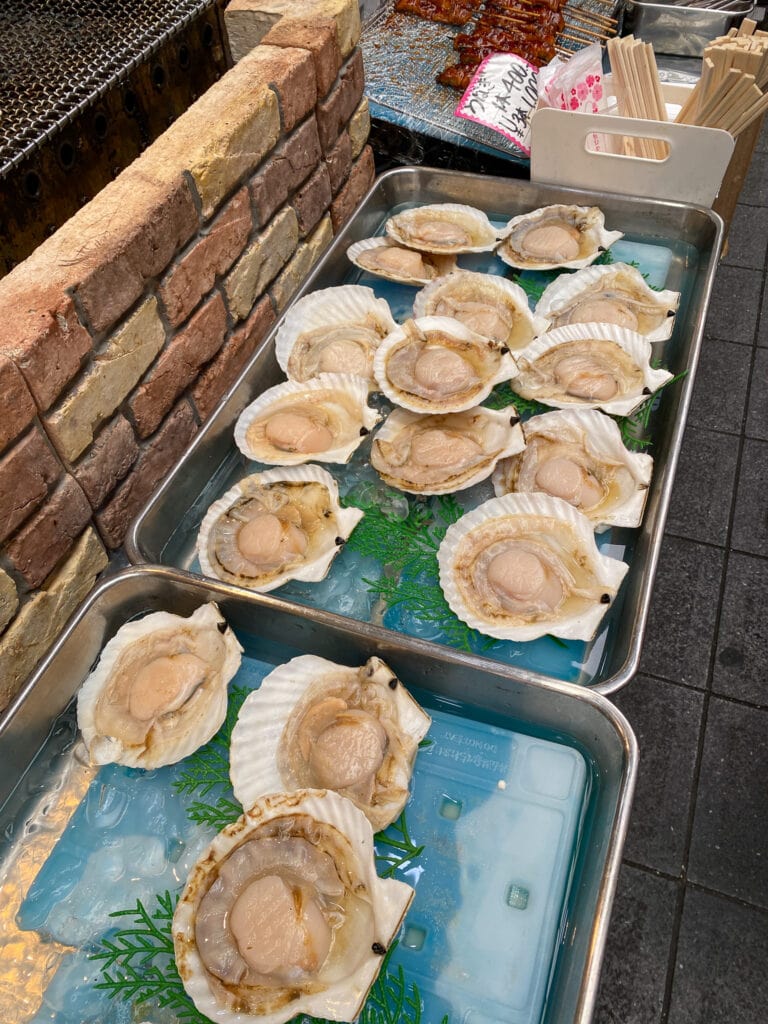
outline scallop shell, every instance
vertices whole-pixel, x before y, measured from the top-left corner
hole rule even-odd
[[[230,756],[230,774],[235,796],[244,807],[250,807],[262,794],[323,784],[330,788],[328,779],[309,762],[301,753],[299,730],[309,711],[324,702],[340,699],[340,704],[328,725],[335,725],[338,711],[361,710],[383,726],[386,745],[374,776],[336,790],[364,812],[375,832],[384,829],[397,818],[406,803],[412,768],[418,746],[432,721],[382,660],[374,656],[361,668],[350,668],[313,655],[302,655],[274,669],[246,699],[232,733]],[[326,735],[326,748],[336,744],[338,732],[332,728]],[[312,747],[316,750],[319,737],[314,737]],[[362,747],[356,751],[360,760]]]
[[[534,416],[523,424],[526,446],[522,454],[499,462],[493,477],[493,485],[497,498],[509,493],[553,492],[543,486],[537,472],[551,458],[564,459],[581,470],[582,480],[587,479],[594,489],[602,492],[599,500],[587,506],[576,494],[567,495],[563,493],[556,495],[567,500],[586,516],[598,530],[607,526],[638,527],[642,519],[653,467],[653,459],[648,454],[631,452],[624,446],[618,425],[611,418],[596,410],[571,409]],[[572,481],[567,480],[564,489],[568,489]]]
[[[189,618],[166,612],[156,612],[122,626],[104,648],[97,665],[84,682],[78,694],[78,723],[92,763],[102,764],[113,762],[131,767],[151,769],[178,762],[209,741],[224,721],[227,705],[227,685],[240,667],[242,648],[214,603],[201,606]],[[180,672],[176,694],[167,688],[174,668]],[[187,695],[182,692],[186,683],[194,687]],[[206,670],[201,682],[198,677],[203,664]]]
[[[376,297],[372,289],[356,285],[345,285],[320,290],[304,296],[289,309],[276,335],[275,354],[279,365],[291,380],[305,381],[322,372],[336,372],[353,373],[372,382],[371,367],[373,354],[383,338],[395,328],[396,324],[386,301]]]
[[[381,417],[378,412],[367,405],[368,389],[366,381],[352,374],[322,374],[304,383],[288,381],[268,389],[242,412],[235,426],[235,443],[247,458],[267,464],[294,465],[312,461],[331,463],[346,463]],[[267,436],[270,420],[277,414],[292,417],[277,424],[271,422],[272,437]],[[274,435],[278,425],[281,429],[281,437],[276,443]]]
[[[512,351],[520,350],[549,328],[549,320],[531,313],[526,294],[520,286],[496,275],[458,270],[430,284],[418,293],[413,304],[413,317],[446,316],[457,319],[474,332],[506,346]]]
[[[433,414],[464,411],[483,401],[497,382],[511,379],[517,372],[514,361],[506,348],[479,336],[454,319],[445,317],[426,317],[410,321],[392,331],[377,351],[374,361],[374,376],[381,390],[394,403],[412,411]]]
[[[544,334],[517,356],[518,376],[515,381],[515,391],[522,396],[558,408],[599,408],[614,415],[628,415],[673,376],[668,371],[650,367],[651,345],[643,336],[612,325],[591,323],[569,325]],[[566,393],[565,385],[554,380],[552,372],[555,359],[571,357],[596,358],[604,379],[613,380],[618,390],[613,397],[589,397]],[[591,385],[586,390],[594,391]]]
[[[371,465],[388,484],[408,493],[429,495],[450,493],[468,488],[490,476],[499,460],[523,451],[525,442],[516,409],[511,405],[496,412],[479,406],[463,412],[440,415],[419,414],[400,409],[394,410],[377,433],[371,449]],[[419,461],[413,459],[413,437],[418,432],[426,449]]]
[[[591,522],[565,501],[539,493],[531,494],[509,494],[483,503],[449,527],[438,551],[438,560],[441,588],[452,611],[472,628],[498,639],[528,641],[550,634],[567,639],[589,640],[593,637],[629,568],[625,563],[602,555],[597,549]],[[505,610],[496,589],[484,603],[477,590],[494,559],[512,547],[547,568],[544,577],[554,576],[559,579],[562,591],[560,602],[552,611],[535,610],[531,612]],[[540,592],[528,585],[527,593],[523,591],[517,602],[533,602]],[[498,570],[510,579],[507,566]]]
[[[560,205],[552,205],[512,218],[501,232],[502,240],[496,253],[505,263],[518,269],[543,270],[562,268],[578,269],[591,265],[601,252],[623,236],[622,232],[607,231],[604,226],[604,216],[600,208]],[[576,251],[561,249],[560,255],[548,254],[549,237],[542,237],[540,233],[545,227],[559,232],[556,244],[562,245],[560,237],[573,228],[578,234]],[[537,231],[537,244],[533,251],[526,251],[524,239],[531,230]]]
[[[670,337],[674,323],[674,312],[679,305],[680,293],[670,290],[656,291],[650,288],[638,269],[623,263],[589,267],[573,274],[562,274],[545,289],[536,307],[536,313],[550,319],[552,329],[572,323],[589,322],[610,322],[643,335],[650,342],[663,341]],[[607,315],[595,315],[604,307],[591,304],[597,300],[605,301],[602,296],[610,292],[616,309],[611,320]]]
[[[388,219],[385,226],[386,234],[397,243],[418,251],[442,254],[454,254],[492,251],[500,236],[484,212],[466,205],[446,203],[420,206],[406,210]]]
[[[289,580],[319,581],[325,577],[332,561],[363,515],[359,508],[340,508],[337,483],[330,474],[318,466],[306,465],[271,470],[246,477],[210,506],[203,519],[198,536],[197,545],[202,573],[261,593],[271,591]],[[234,532],[234,524],[254,517],[236,511],[254,502],[257,516],[263,511],[280,520],[284,538],[293,527],[306,537],[305,551],[290,551],[280,563],[259,571],[259,563],[251,563],[254,569],[239,573],[226,569],[213,546],[217,541],[217,524],[221,520],[230,533]],[[229,538],[218,526],[219,547]],[[247,560],[241,553],[234,536],[235,556]]]
[[[454,270],[456,266],[456,257],[423,252],[395,244],[391,239],[379,236],[355,242],[347,250],[347,255],[351,262],[360,268],[381,278],[409,285],[424,285]]]
[[[414,894],[411,887],[395,879],[381,879],[376,875],[372,828],[363,814],[349,801],[329,791],[303,790],[265,796],[216,836],[192,870],[174,914],[172,929],[176,965],[186,990],[200,1013],[218,1024],[238,1024],[257,1019],[263,1024],[281,1024],[301,1015],[337,1021],[355,1020],[384,961],[378,950],[386,950],[402,922]],[[294,895],[302,893],[299,929],[309,949],[292,949],[293,965],[260,974],[243,957],[232,922],[238,899],[265,876],[265,863],[271,877],[283,878]],[[309,931],[310,908],[332,934],[331,947],[318,965],[303,966],[316,949]],[[230,904],[222,890],[229,883],[236,894]]]

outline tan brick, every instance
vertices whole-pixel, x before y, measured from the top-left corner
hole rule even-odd
[[[277,214],[265,230],[246,250],[225,281],[225,289],[231,314],[237,320],[243,320],[248,316],[254,304],[277,274],[295,252],[299,237],[296,213],[290,208],[285,208]]]
[[[357,159],[367,142],[370,134],[370,112],[368,99],[364,98],[350,119],[348,127],[348,131],[351,143],[351,155],[353,160]]]
[[[51,449],[45,435],[36,427],[20,440],[0,461],[0,542],[4,540],[40,506],[63,471],[63,467]]]
[[[10,359],[0,353],[0,396],[2,396],[2,413],[0,417],[0,453],[32,422],[36,414],[35,402],[20,372]]]
[[[250,187],[256,212],[257,226],[261,227],[269,221],[277,210],[282,206],[290,194],[304,182],[317,166],[322,156],[316,121],[313,116],[294,131],[268,158],[251,181]]]
[[[110,501],[95,518],[103,539],[109,547],[116,548],[121,545],[130,524],[165,476],[178,460],[197,431],[197,424],[192,409],[186,401],[182,401],[176,407],[147,445],[130,474],[119,487]]]
[[[234,382],[245,365],[267,335],[276,320],[275,313],[268,297],[264,297],[256,306],[250,316],[224,345],[215,359],[205,370],[191,390],[195,405],[201,420],[206,420],[220,400]]]
[[[98,575],[107,564],[107,555],[95,531],[89,527],[79,538],[67,560],[49,580],[45,589],[40,591],[24,604],[16,618],[0,640],[0,709],[6,706],[19,690],[38,662],[48,651],[71,615],[92,589]]]
[[[18,607],[18,595],[16,585],[13,579],[4,571],[0,568],[0,634],[3,631],[15,614]]]
[[[309,180],[292,198],[291,205],[296,212],[300,236],[304,238],[313,230],[330,206],[332,194],[328,168],[322,163]]]
[[[364,71],[361,51],[357,50],[341,72],[340,80],[328,96],[317,104],[316,113],[321,144],[324,153],[329,154],[341,133],[357,108],[363,96],[364,82]]]
[[[243,187],[211,223],[202,236],[168,274],[159,291],[160,296],[171,324],[177,326],[185,320],[203,297],[209,293],[217,276],[226,273],[244,248],[252,227],[252,218],[248,190]]]
[[[259,43],[282,15],[295,16],[298,6],[295,0],[232,0],[225,11],[225,22],[233,57],[238,62]],[[303,0],[301,7],[301,17],[331,19],[335,25],[338,46],[343,57],[348,56],[360,38],[360,17],[358,0]]]
[[[295,255],[269,290],[278,313],[283,311],[292,297],[306,278],[312,268],[332,240],[333,234],[330,216],[326,216],[308,240],[300,245]]]
[[[139,455],[139,449],[132,427],[125,417],[119,415],[104,427],[98,435],[93,445],[75,468],[73,474],[80,485],[93,509],[97,509],[101,506],[120,480],[124,477]]]
[[[288,133],[313,110],[318,98],[315,77],[315,68],[311,53],[301,49],[270,46],[261,44],[249,58],[260,71],[262,80],[277,92],[279,101],[283,131]]]
[[[356,163],[354,164],[347,182],[339,193],[334,199],[331,208],[331,215],[334,233],[337,234],[348,220],[357,206],[373,183],[375,176],[375,170],[373,156],[371,148],[367,146]]]
[[[165,330],[158,315],[156,298],[148,300],[112,335],[83,378],[56,410],[46,418],[47,430],[57,448],[70,462],[74,462],[93,441],[94,432],[103,421],[113,414],[119,405],[135,386],[164,344]]]
[[[262,41],[264,45],[299,48],[309,50],[313,58],[318,95],[322,97],[327,94],[334,82],[342,63],[342,58],[337,38],[335,22],[330,18],[319,16],[305,18],[286,15],[269,31]]]
[[[333,148],[326,158],[332,195],[336,194],[348,177],[353,162],[351,140],[347,131],[343,131]]]
[[[72,548],[75,539],[83,530],[91,517],[91,508],[84,494],[73,477],[66,476],[44,505],[18,532],[6,546],[6,555],[13,569],[21,575],[30,588],[38,587]]]
[[[197,377],[200,367],[211,359],[222,345],[227,327],[226,309],[221,295],[217,291],[192,318],[185,328],[173,338],[152,368],[148,378],[138,389],[129,404],[139,437],[143,439],[155,431],[184,389]]]

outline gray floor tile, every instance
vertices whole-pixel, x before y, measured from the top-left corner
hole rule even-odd
[[[711,650],[714,639],[717,605],[724,556],[721,550],[665,535],[651,602],[647,629],[639,671],[705,689]]]
[[[721,265],[717,273],[706,323],[707,334],[718,339],[736,342],[743,344],[752,344],[754,340],[762,283],[762,272],[730,266]]]
[[[749,707],[713,697],[709,705],[688,868],[688,880],[768,909],[768,817],[765,813],[766,780],[768,776],[768,711]]]
[[[759,347],[755,352],[755,359],[751,377],[746,428],[745,432],[746,436],[764,440],[768,440],[768,350]]]
[[[732,537],[732,546],[740,551],[768,556],[768,442],[747,439],[744,444],[739,476],[737,498]]]
[[[627,859],[674,876],[681,876],[703,704],[703,694],[644,676],[638,676],[628,687],[616,695],[615,703],[628,718],[638,740],[640,752],[639,772],[624,855]],[[668,780],[670,784],[660,785],[660,780]]]
[[[755,152],[740,196],[740,203],[764,206],[768,205],[768,153],[762,152]]]
[[[762,270],[765,264],[766,252],[768,248],[768,208],[760,208],[738,204],[735,210],[728,236],[728,252],[723,264]]]
[[[715,339],[704,336],[687,424],[713,430],[740,433],[742,429],[745,402],[749,388],[749,379],[752,351],[749,347]]]
[[[688,890],[686,894],[677,954],[668,1024],[764,1024],[768,1016],[768,973],[765,969],[765,951],[768,946],[768,916],[761,912],[734,904],[717,896]]]
[[[666,528],[668,533],[694,540],[721,545],[725,543],[731,508],[730,496],[734,482],[740,441],[737,436],[721,434],[691,426],[686,429],[675,481]]]
[[[764,347],[768,347],[768,279],[763,292],[759,329],[757,337],[757,345]]]
[[[768,660],[768,619],[764,613],[768,603],[768,561],[732,551],[728,562],[712,687],[714,692],[768,707],[768,676],[765,671]]]
[[[594,1020],[594,1024],[656,1024],[660,1022],[677,896],[676,883],[624,865],[621,870],[611,923]]]

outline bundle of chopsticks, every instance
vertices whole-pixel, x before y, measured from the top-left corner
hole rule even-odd
[[[607,46],[619,116],[660,121],[668,120],[652,45],[635,39],[631,36],[609,39]],[[626,155],[633,155],[660,160],[666,157],[668,148],[665,142],[648,138],[636,138],[624,137],[623,150]]]
[[[736,137],[768,110],[768,32],[756,31],[756,23],[750,19],[745,19],[738,31],[734,29],[726,36],[719,37],[711,42],[704,52],[700,80],[676,118],[676,122],[724,129]]]

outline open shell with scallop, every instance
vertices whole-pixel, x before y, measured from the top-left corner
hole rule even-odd
[[[408,493],[429,495],[449,493],[468,488],[490,476],[499,460],[523,451],[525,442],[516,409],[512,405],[496,411],[478,406],[463,412],[440,415],[420,414],[401,409],[394,410],[377,433],[371,448],[370,464],[388,484]]]
[[[287,313],[276,335],[275,354],[280,367],[290,379],[303,382],[325,372],[354,374],[367,379],[372,385],[372,368],[373,356],[382,339],[397,326],[386,301],[376,297],[372,289],[355,285],[345,285],[312,292],[296,302]]]
[[[368,387],[366,380],[351,374],[321,374],[305,382],[288,381],[268,389],[242,412],[235,426],[235,443],[247,458],[267,464],[292,465],[313,461],[345,464],[380,418],[377,411],[367,405]]]
[[[653,467],[653,459],[648,454],[631,452],[624,446],[619,428],[615,421],[596,410],[573,409],[547,413],[532,417],[523,426],[526,445],[521,453],[500,462],[493,476],[494,491],[498,497],[511,492],[527,493],[540,492],[566,500],[586,516],[596,528],[608,526],[637,527],[641,523]]]
[[[79,690],[77,712],[79,728],[93,764],[115,763],[148,770],[177,762],[208,742],[220,727],[226,715],[228,683],[240,667],[242,649],[214,603],[201,606],[189,617],[159,611],[125,624],[105,646],[98,663]]]
[[[453,318],[443,317],[425,317],[409,321],[391,333],[378,349],[374,361],[374,376],[381,390],[396,404],[411,411],[433,414],[464,411],[483,401],[497,382],[511,379],[517,372],[514,361],[506,348],[475,333]]]
[[[348,800],[324,789],[266,795],[215,837],[191,872],[174,914],[172,929],[176,964],[186,991],[202,1015],[219,1024],[238,1024],[255,1018],[264,1024],[282,1024],[300,1015],[346,1022],[357,1018],[413,896],[413,889],[401,881],[376,876],[372,828],[363,814]]]
[[[201,569],[205,575],[260,592],[268,592],[290,580],[319,581],[325,577],[332,561],[363,515],[358,508],[340,508],[337,483],[328,472],[317,466],[306,465],[271,470],[244,478],[209,508],[201,524],[197,544]]]
[[[433,253],[421,252],[397,244],[388,238],[379,236],[354,242],[347,250],[347,255],[351,262],[363,270],[385,279],[409,285],[424,285],[454,270],[456,266],[456,256],[444,256]]]
[[[265,793],[306,788],[330,788],[353,802],[366,815],[376,833],[398,818],[407,800],[413,764],[420,743],[432,721],[382,660],[373,656],[361,667],[347,667],[313,655],[302,655],[274,669],[244,702],[231,738],[230,773],[235,795],[245,808]]]
[[[401,245],[424,252],[446,255],[454,254],[491,251],[498,242],[499,234],[493,226],[485,213],[468,205],[445,203],[419,206],[404,211],[388,219],[385,226],[387,236]]]
[[[561,275],[545,289],[536,307],[536,313],[550,320],[552,329],[574,323],[596,322],[609,323],[641,334],[650,342],[663,341],[670,337],[674,323],[674,313],[679,303],[681,293],[670,290],[652,290],[638,269],[623,263],[614,264],[589,267],[570,275]]]
[[[557,408],[598,408],[615,415],[627,415],[673,376],[668,371],[651,367],[651,344],[642,335],[608,324],[593,323],[570,325],[551,331],[537,339],[517,357],[518,375],[515,381],[515,391],[522,396]]]
[[[552,205],[512,218],[501,232],[502,240],[496,253],[507,265],[526,270],[547,270],[561,268],[579,269],[589,266],[600,254],[622,236],[622,232],[605,230],[603,212],[597,207]]]
[[[449,527],[438,551],[440,583],[447,602],[455,614],[472,628],[496,638],[527,642],[549,633],[566,639],[591,640],[615,596],[628,567],[625,563],[602,555],[596,546],[592,523],[565,500],[538,493],[534,494],[509,494],[483,503]]]
[[[459,270],[435,281],[418,293],[414,300],[413,315],[418,318],[429,316],[445,316],[457,319],[472,331],[505,346],[514,352],[523,348],[549,327],[549,320],[531,313],[526,294],[518,284],[496,275]]]

